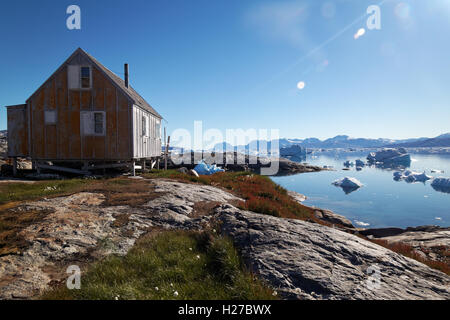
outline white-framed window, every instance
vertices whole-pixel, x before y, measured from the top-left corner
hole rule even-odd
[[[142,136],[147,137],[149,136],[149,120],[148,116],[144,115],[142,117]]]
[[[69,89],[75,90],[76,89],[91,89],[92,85],[92,66],[68,65],[68,83]]]
[[[155,139],[161,139],[161,124],[160,120],[156,120],[155,128],[156,132]]]
[[[85,136],[104,136],[106,133],[106,113],[103,111],[82,111],[80,114],[81,133]]]
[[[47,125],[51,125],[56,124],[57,120],[57,115],[56,110],[45,110],[44,112],[44,116],[45,124]]]

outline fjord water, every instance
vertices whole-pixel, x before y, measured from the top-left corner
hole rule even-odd
[[[308,156],[306,163],[322,166],[333,166],[335,171],[326,171],[271,178],[277,183],[289,190],[298,192],[309,197],[303,204],[331,210],[348,218],[357,227],[377,228],[384,227],[398,227],[403,228],[413,226],[429,225],[450,226],[450,194],[434,190],[431,186],[431,182],[421,183],[408,183],[404,181],[394,181],[393,174],[396,170],[371,167],[365,167],[359,172],[352,166],[349,171],[342,170],[343,164],[346,160],[354,161],[359,158],[364,161],[367,154],[349,153],[340,153],[342,154]],[[450,155],[425,155],[411,154],[412,162],[409,170],[426,173],[434,177],[450,177]],[[347,176],[356,178],[364,184],[362,188],[347,194],[339,187],[334,186],[331,182]],[[431,169],[442,169],[445,173],[431,173]]]

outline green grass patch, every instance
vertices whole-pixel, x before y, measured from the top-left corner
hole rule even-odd
[[[80,179],[71,179],[69,180],[47,181],[31,183],[4,183],[0,184],[0,204],[16,201],[31,200],[60,194],[69,193],[78,189],[87,183],[92,182],[92,180]]]
[[[81,277],[81,290],[69,290],[62,285],[44,294],[42,299],[68,299],[93,300],[136,299],[140,300],[179,299],[193,300],[206,299],[210,300],[225,299],[274,299],[273,292],[270,288],[264,285],[245,270],[233,245],[229,239],[210,232],[175,231],[166,231],[154,235],[150,234],[141,238],[125,257],[111,256],[102,261],[95,264]]]
[[[24,201],[29,200],[37,200],[46,197],[62,196],[79,192],[99,192],[112,194],[125,193],[127,192],[136,194],[148,191],[148,182],[129,179],[120,177],[122,178],[88,179],[71,179],[59,180],[43,181],[32,183],[4,183],[0,184],[0,205],[10,202]]]

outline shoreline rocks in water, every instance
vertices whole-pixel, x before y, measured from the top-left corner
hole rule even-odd
[[[450,277],[423,264],[353,235],[333,228],[298,220],[284,219],[240,210],[230,205],[223,205],[216,209],[216,217],[221,221],[223,232],[231,237],[251,271],[269,283],[284,299],[310,299],[314,300],[333,299],[450,299]],[[376,268],[382,280],[376,289],[369,285],[371,273]]]
[[[173,169],[177,169],[183,167],[187,168],[188,170],[192,169],[196,166],[197,162],[203,159],[207,164],[216,164],[220,167],[228,171],[251,171],[259,174],[263,168],[268,168],[271,166],[278,169],[274,175],[290,175],[299,173],[314,172],[325,170],[328,170],[321,167],[297,162],[283,158],[270,159],[273,163],[267,163],[268,158],[245,155],[245,154],[235,152],[223,153],[206,153],[193,152],[185,154],[175,154],[171,156],[169,163],[168,168]]]
[[[288,190],[287,192],[289,196],[299,203],[305,202],[304,201],[308,198],[305,195],[298,193],[297,192]]]
[[[352,229],[354,227],[351,221],[345,217],[341,215],[335,213],[329,210],[314,208],[314,216],[319,219],[325,222],[327,222],[333,224],[340,225],[344,227]]]

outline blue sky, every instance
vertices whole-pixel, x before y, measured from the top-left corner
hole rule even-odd
[[[341,134],[357,137],[403,138],[438,135],[450,131],[450,40],[450,0],[386,0],[381,6],[381,30],[367,30],[365,13],[368,6],[381,2],[377,0],[293,1],[212,0],[106,1],[53,0],[27,1],[1,1],[0,8],[0,56],[2,75],[0,79],[0,129],[6,129],[6,114],[4,106],[23,103],[77,47],[82,47],[110,69],[121,75],[124,61],[130,64],[130,82],[166,119],[169,132],[178,128],[193,130],[193,120],[202,120],[204,129],[215,128],[221,130],[238,128],[279,129],[282,137],[300,138],[311,137],[326,138]],[[81,7],[82,29],[71,31],[66,28],[66,9],[71,3]],[[366,33],[355,41],[354,34],[361,28],[366,28]],[[299,81],[306,83],[303,91],[296,88]]]

